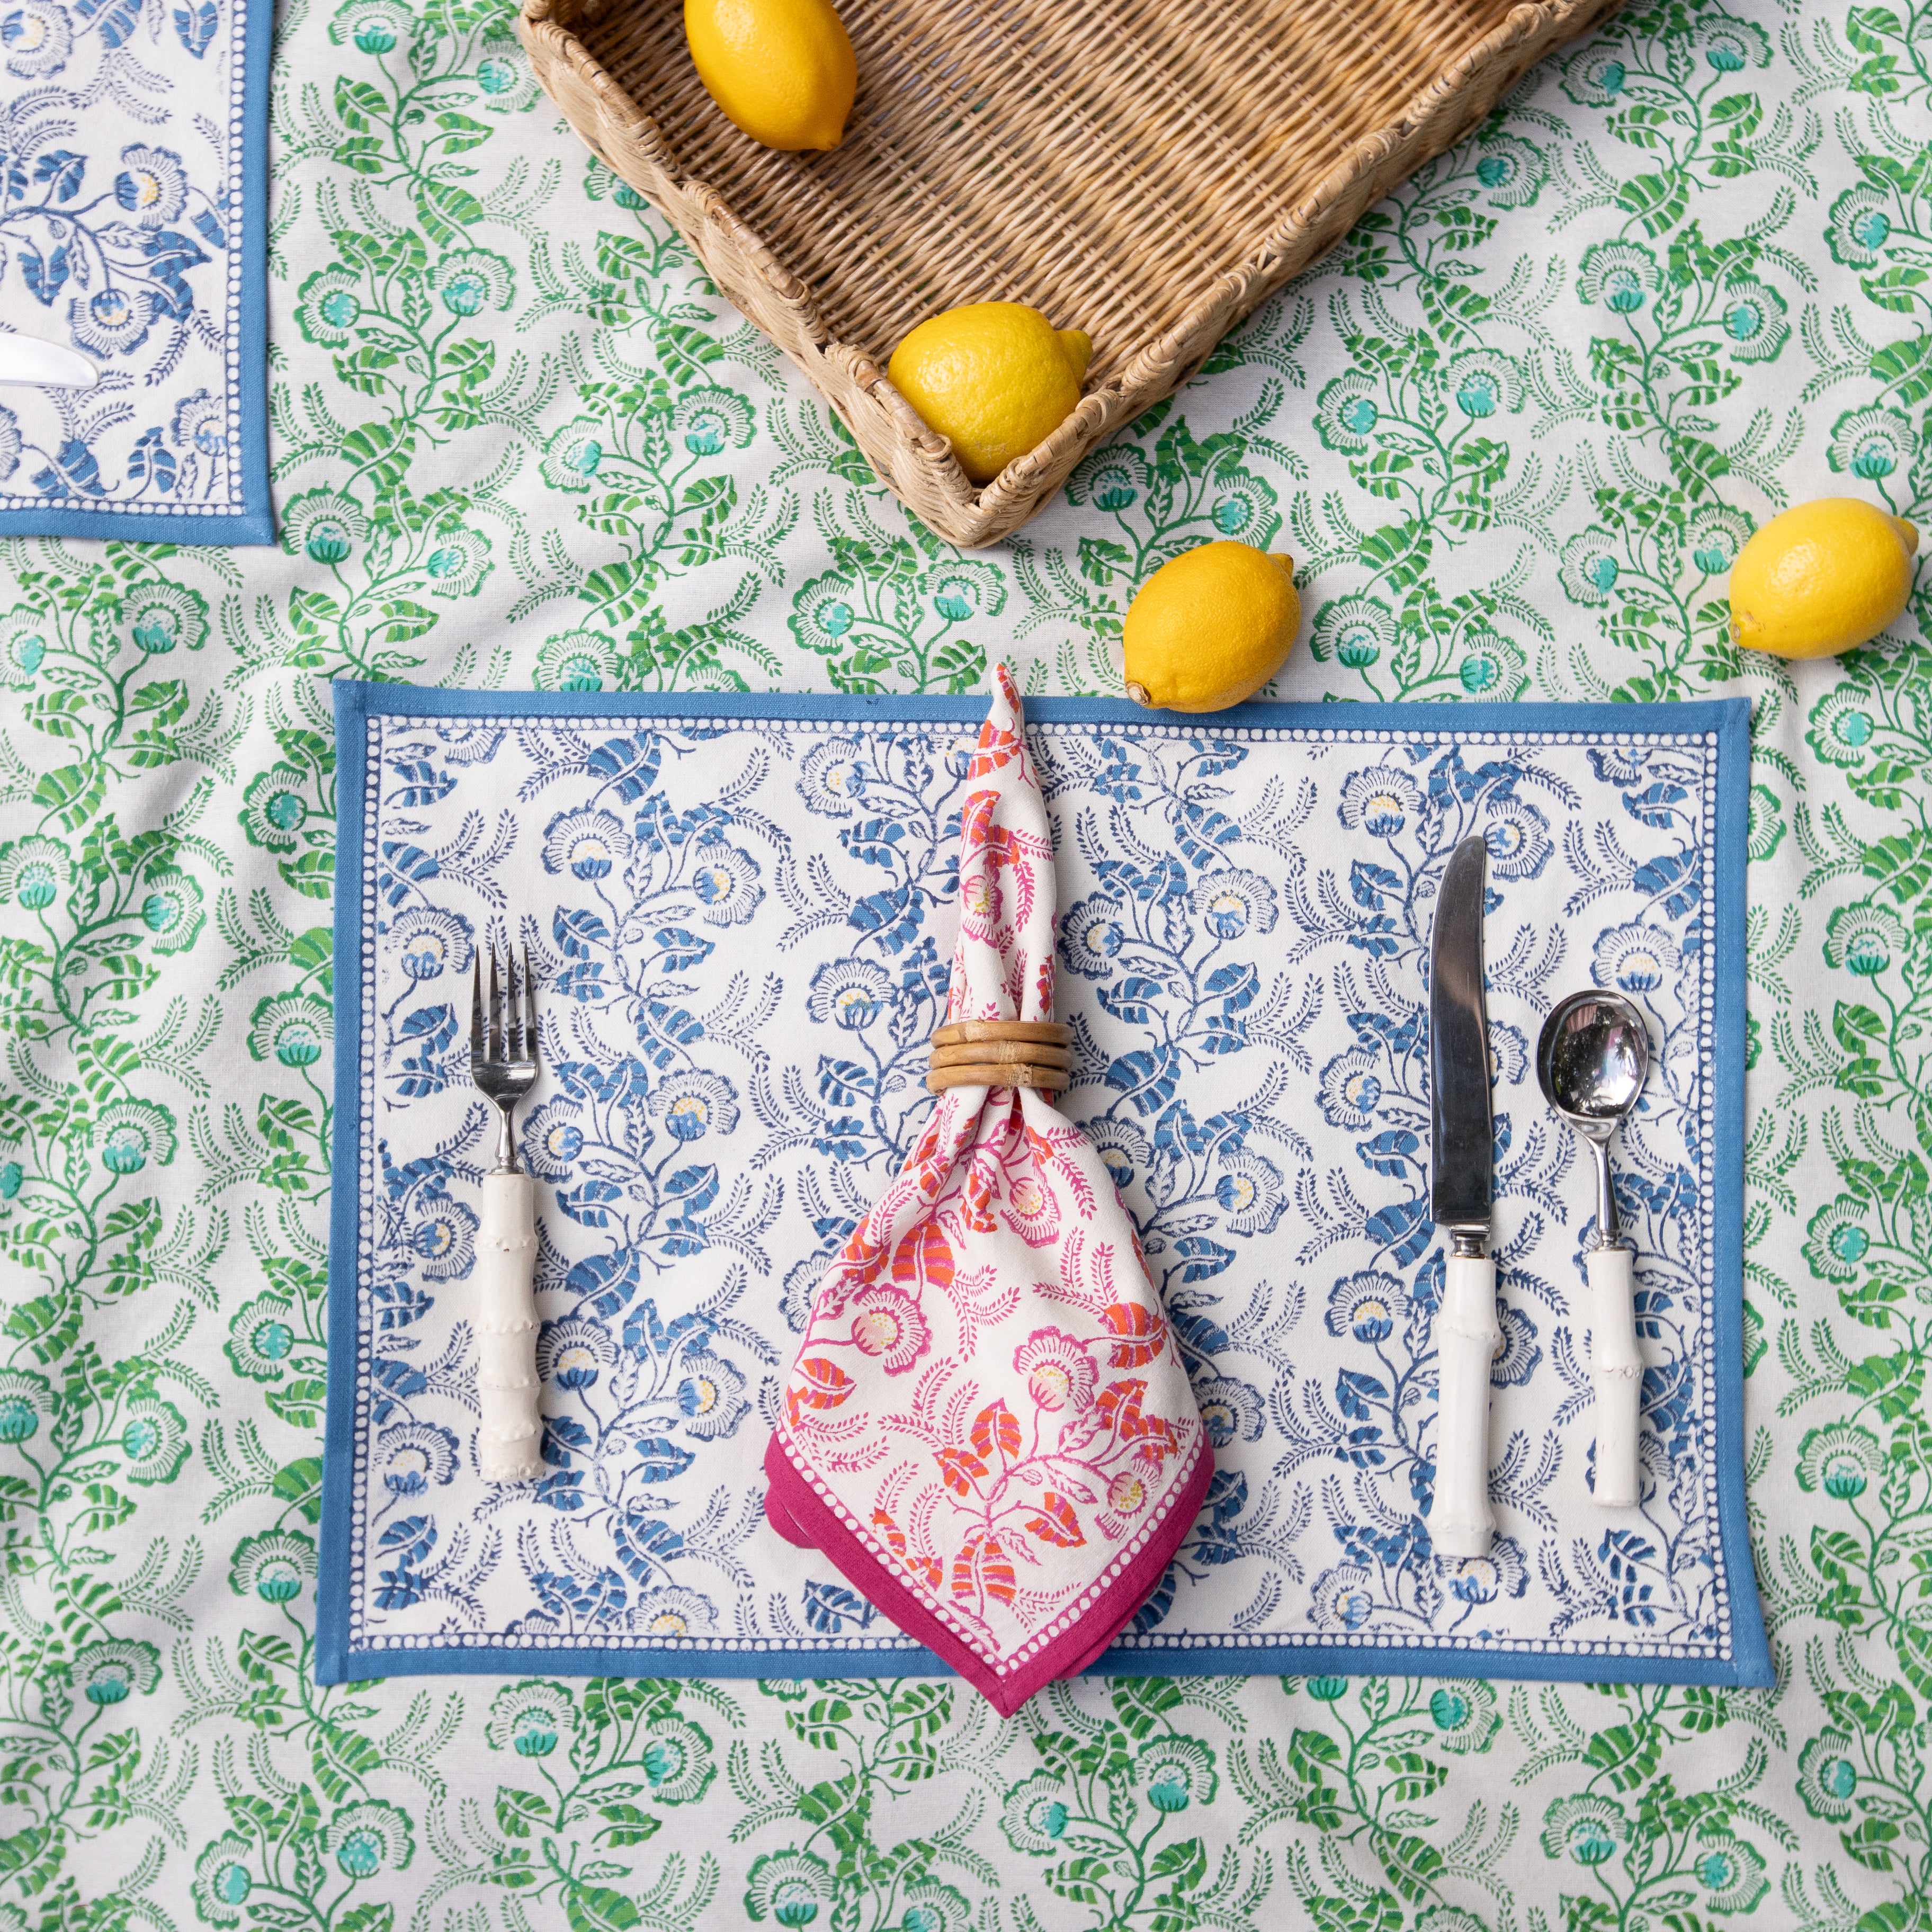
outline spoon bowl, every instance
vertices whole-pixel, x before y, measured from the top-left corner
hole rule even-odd
[[[1624,1116],[1636,1105],[1647,1077],[1651,1045],[1644,1016],[1632,1002],[1617,993],[1592,988],[1566,998],[1550,1013],[1540,1035],[1536,1055],[1538,1082],[1545,1098],[1558,1114],[1593,1142],[1607,1142]]]

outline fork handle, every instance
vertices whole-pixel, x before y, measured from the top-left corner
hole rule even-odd
[[[527,1172],[490,1172],[483,1175],[482,1214],[478,1241],[479,1305],[476,1324],[481,1348],[478,1381],[481,1406],[479,1456],[482,1477],[490,1483],[515,1484],[531,1481],[542,1472],[538,1377],[534,1357],[539,1324],[532,1292],[536,1250],[532,1180]]]

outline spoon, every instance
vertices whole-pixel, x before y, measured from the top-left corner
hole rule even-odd
[[[1613,992],[1594,988],[1564,998],[1551,1012],[1542,1030],[1536,1052],[1538,1082],[1550,1106],[1589,1144],[1594,1159],[1598,1190],[1597,1241],[1584,1258],[1592,1296],[1592,1371],[1597,1412],[1595,1492],[1599,1504],[1613,1508],[1634,1507],[1639,1501],[1638,1437],[1643,1364],[1634,1331],[1632,1251],[1622,1244],[1608,1154],[1609,1143],[1640,1099],[1647,1075],[1651,1045],[1644,1016],[1633,1003]]]

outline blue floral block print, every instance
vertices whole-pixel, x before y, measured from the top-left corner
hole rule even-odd
[[[9,0],[0,20],[0,308],[10,331],[71,344],[100,371],[94,388],[80,391],[18,386],[0,388],[0,535],[110,538],[199,544],[262,544],[272,541],[266,450],[266,317],[268,58],[274,16],[269,0]]]
[[[1060,1016],[1073,1028],[1078,1067],[1063,1106],[1099,1147],[1137,1224],[1218,1453],[1212,1489],[1180,1556],[1102,1667],[1136,1672],[1384,1671],[1734,1683],[1769,1681],[1742,1510],[1742,1237],[1745,706],[1256,707],[1186,722],[1095,700],[1039,700],[1028,715],[1058,851]],[[824,1562],[766,1528],[760,1458],[815,1282],[921,1128],[928,1041],[945,1009],[964,761],[983,706],[970,700],[501,697],[338,685],[342,778],[335,1184],[321,1668],[335,1678],[442,1670],[801,1676],[937,1670]],[[1488,1559],[1445,1559],[1430,1538],[1443,1241],[1430,1218],[1426,967],[1434,898],[1450,850],[1472,834],[1486,841],[1501,1328],[1493,1372],[1491,1488],[1502,1528]],[[492,1134],[467,1071],[468,987],[479,946],[525,948],[542,988],[544,1073],[521,1124],[538,1192],[544,1475],[526,1487],[490,1489],[477,1474],[472,1296],[478,1187]],[[1642,1507],[1597,1508],[1582,1244],[1592,1236],[1592,1175],[1535,1090],[1531,1043],[1553,999],[1592,981],[1626,992],[1650,1016],[1654,1072],[1618,1150],[1619,1208],[1634,1240],[1644,1377]]]

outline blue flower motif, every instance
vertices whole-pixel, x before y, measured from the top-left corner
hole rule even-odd
[[[856,1031],[870,1025],[892,1000],[894,988],[891,976],[876,961],[850,959],[825,962],[816,969],[811,980],[806,1010],[816,1024],[834,1024],[845,1030]]]
[[[1222,1448],[1238,1439],[1251,1442],[1258,1439],[1264,1423],[1263,1406],[1258,1392],[1244,1382],[1226,1377],[1204,1377],[1193,1385],[1202,1421],[1214,1446]]]
[[[1502,1338],[1492,1358],[1490,1376],[1492,1387],[1504,1388],[1526,1385],[1542,1359],[1542,1350],[1536,1341],[1537,1328],[1525,1312],[1510,1306],[1498,1305],[1498,1321]]]
[[[1521,1548],[1514,1538],[1501,1535],[1495,1539],[1487,1557],[1456,1558],[1437,1557],[1438,1570],[1449,1593],[1459,1601],[1471,1605],[1489,1603],[1503,1597],[1520,1598],[1526,1593],[1528,1570]]]
[[[473,928],[464,916],[442,908],[416,906],[406,909],[389,926],[388,936],[402,970],[411,980],[420,982],[439,977],[446,970],[459,974],[470,967],[473,947]]]
[[[1322,1070],[1318,1090],[1318,1103],[1326,1124],[1356,1132],[1364,1129],[1372,1123],[1382,1096],[1381,1062],[1377,1054],[1366,1049],[1358,1048],[1348,1050],[1330,1060]]]
[[[1112,976],[1115,958],[1132,934],[1121,918],[1121,908],[1118,902],[1098,892],[1077,902],[1060,917],[1060,950],[1070,969],[1086,978],[1098,980]]]
[[[188,187],[186,170],[179,156],[170,150],[135,143],[122,149],[122,170],[116,176],[113,190],[117,205],[141,227],[152,231],[178,220],[187,203]]]
[[[542,862],[545,872],[554,874],[566,871],[579,880],[592,882],[601,879],[628,860],[633,849],[632,841],[616,818],[604,811],[562,811],[552,818],[544,828]]]
[[[1396,1276],[1378,1271],[1366,1270],[1356,1273],[1336,1283],[1330,1290],[1324,1323],[1329,1334],[1338,1337],[1348,1334],[1360,1342],[1372,1343],[1386,1340],[1409,1316],[1411,1300],[1402,1282]]]
[[[1594,774],[1600,781],[1623,788],[1640,783],[1648,768],[1651,754],[1648,750],[1624,746],[1592,747],[1586,754]]]
[[[559,1096],[545,1102],[532,1112],[522,1126],[518,1142],[532,1172],[544,1180],[558,1182],[567,1178],[571,1165],[581,1151],[586,1141],[575,1102]]]
[[[1152,1146],[1145,1133],[1130,1120],[1104,1118],[1083,1123],[1084,1131],[1100,1156],[1118,1190],[1124,1192],[1132,1185],[1137,1174],[1149,1172],[1154,1163]]]
[[[183,398],[176,405],[171,422],[170,436],[176,447],[190,448],[211,458],[223,454],[227,446],[226,404],[204,386]]]
[[[696,1591],[675,1585],[647,1592],[640,1596],[630,1616],[632,1632],[668,1639],[704,1634],[716,1626],[717,1611],[710,1600]]]
[[[796,788],[808,810],[820,815],[836,818],[848,818],[866,792],[870,774],[861,746],[850,738],[833,737],[814,746],[802,762]]]
[[[83,349],[100,355],[131,354],[146,339],[156,316],[158,300],[151,290],[124,290],[110,285],[85,301],[75,298],[68,308],[69,328],[76,343]]]
[[[1274,889],[1268,881],[1251,872],[1233,868],[1203,877],[1190,894],[1190,904],[1214,936],[1222,940],[1238,938],[1251,931],[1260,934],[1273,930],[1279,910]]]
[[[1533,879],[1539,876],[1554,850],[1554,842],[1546,820],[1538,808],[1526,800],[1511,798],[1492,800],[1490,808],[1490,820],[1484,831],[1492,876],[1504,879]]]
[[[67,8],[50,0],[22,0],[0,16],[0,49],[4,49],[7,70],[17,78],[36,79],[62,72],[73,50],[73,27]]]
[[[1522,1080],[1528,1068],[1528,1049],[1526,1036],[1520,1030],[1508,1022],[1492,1018],[1489,1024],[1488,1036],[1492,1083],[1510,1087]]]
[[[728,1078],[711,1072],[695,1070],[671,1074],[660,1082],[650,1095],[650,1109],[676,1141],[686,1143],[694,1142],[711,1130],[728,1135],[735,1129],[737,1117],[736,1089]]]
[[[466,1204],[440,1198],[426,1202],[427,1213],[412,1228],[408,1238],[409,1245],[419,1258],[425,1279],[440,1280],[466,1278],[474,1264],[478,1217]]]
[[[1420,816],[1423,792],[1412,775],[1396,767],[1384,765],[1351,774],[1344,783],[1337,814],[1346,830],[1365,830],[1373,837],[1393,839],[1409,822]]]
[[[748,921],[764,896],[764,889],[758,884],[760,870],[755,860],[740,849],[716,842],[701,845],[696,856],[696,867],[691,883],[704,908],[702,916],[707,922],[718,926],[741,925]]]
[[[383,1429],[376,1437],[375,1462],[384,1486],[394,1497],[413,1497],[425,1494],[431,1485],[446,1485],[454,1479],[459,1461],[459,1446],[453,1434],[438,1425],[411,1421]]]
[[[1643,925],[1632,923],[1612,928],[1600,935],[1592,954],[1592,972],[1598,983],[1631,994],[1648,994],[1676,980],[1680,964],[1678,946],[1670,934]]]
[[[1272,1232],[1286,1205],[1283,1178],[1274,1165],[1262,1156],[1245,1150],[1237,1150],[1222,1156],[1222,1172],[1215,1187],[1215,1199],[1228,1217],[1227,1225],[1232,1232],[1243,1234]]]
[[[685,1357],[686,1372],[677,1388],[676,1399],[687,1434],[706,1441],[730,1436],[752,1406],[742,1396],[747,1378],[732,1362],[708,1352],[693,1350]]]
[[[503,728],[474,718],[452,718],[441,722],[436,733],[444,760],[450,764],[462,766],[488,762],[494,754],[506,734]]]
[[[1351,1633],[1364,1627],[1373,1616],[1376,1606],[1367,1571],[1346,1564],[1326,1572],[1316,1581],[1308,1615],[1309,1622],[1319,1628],[1339,1633]]]
[[[536,1348],[537,1371],[544,1382],[554,1387],[576,1391],[593,1387],[616,1360],[616,1349],[606,1331],[596,1323],[573,1316],[555,1323],[544,1324]]]

